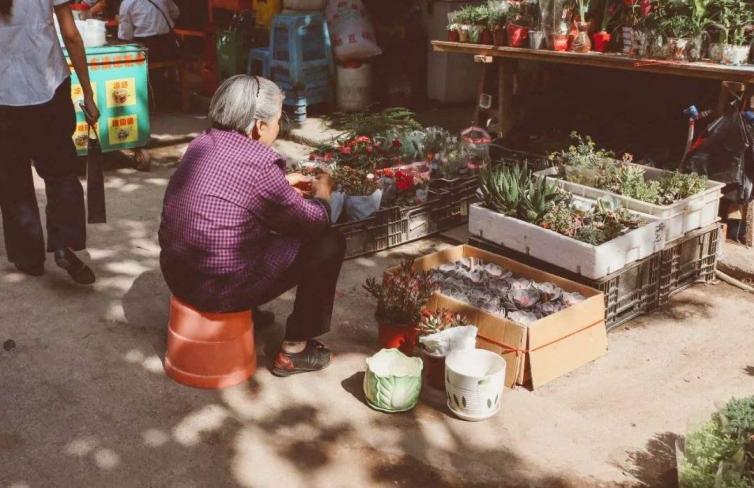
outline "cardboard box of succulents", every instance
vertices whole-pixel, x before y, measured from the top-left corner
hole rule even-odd
[[[536,284],[552,284],[571,296],[580,296],[579,301],[568,305],[555,312],[537,319],[525,325],[451,297],[436,291],[428,306],[432,308],[442,308],[465,314],[471,323],[478,327],[477,347],[500,353],[506,361],[506,385],[510,387],[515,384],[537,388],[607,353],[607,338],[605,324],[605,307],[604,296],[600,291],[517,262],[467,245],[462,245],[443,250],[417,259],[414,267],[426,271],[467,258],[485,263],[493,263],[512,273],[515,279],[527,279]]]

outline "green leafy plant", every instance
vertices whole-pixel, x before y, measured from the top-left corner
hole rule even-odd
[[[724,44],[731,44],[741,46],[746,44],[751,34],[752,24],[754,24],[754,3],[748,0],[715,0],[713,7],[714,10],[713,19],[710,23],[720,31],[720,37],[719,41]]]
[[[408,109],[401,107],[386,108],[381,112],[364,112],[344,114],[345,113],[336,113],[328,117],[328,119],[334,129],[346,132],[345,138],[353,138],[359,136],[364,136],[373,137],[390,129],[399,129],[418,130],[422,128],[420,124],[416,121],[415,114]]]
[[[483,169],[480,175],[480,189],[483,203],[485,207],[508,216],[514,216],[518,215],[524,193],[528,190],[530,175],[529,171],[519,166],[508,167],[498,166]]]
[[[754,486],[754,396],[730,400],[724,408],[712,415],[712,418],[698,429],[688,435],[685,441],[684,458],[679,470],[679,485],[684,488],[705,488],[709,487],[730,488],[741,488]]]
[[[410,258],[403,261],[394,272],[386,274],[380,283],[374,278],[368,278],[362,287],[377,300],[377,309],[376,314],[379,319],[386,320],[396,324],[414,325],[420,320],[422,309],[432,295],[435,288],[429,272],[414,270],[414,259]]]

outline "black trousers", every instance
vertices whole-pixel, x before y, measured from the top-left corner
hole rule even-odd
[[[271,291],[251,306],[258,306],[271,301],[297,285],[296,297],[292,314],[288,318],[285,337],[286,341],[304,341],[322,335],[330,330],[336,287],[346,248],[345,236],[334,230],[330,229],[316,238],[303,243],[296,258],[281,282],[281,286]]]
[[[86,243],[86,225],[83,189],[77,175],[77,154],[72,138],[75,128],[75,114],[71,98],[71,83],[68,77],[57,89],[53,97],[49,102],[39,105],[17,107],[0,105],[0,211],[2,215],[5,243],[9,261],[20,264],[35,264],[45,261],[45,242],[32,178],[31,165],[32,160],[37,173],[44,180],[47,199],[47,251],[51,252],[66,247],[76,250],[84,250]]]

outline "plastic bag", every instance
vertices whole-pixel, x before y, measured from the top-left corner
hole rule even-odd
[[[336,224],[343,210],[345,200],[345,196],[342,192],[336,191],[332,191],[330,200],[331,218],[331,223]]]
[[[350,222],[364,220],[372,216],[380,207],[382,196],[382,190],[378,189],[375,192],[368,196],[345,196],[345,208],[347,219]]]
[[[441,357],[447,356],[450,352],[458,350],[467,350],[476,348],[477,327],[472,325],[467,326],[453,327],[436,333],[420,337],[419,341],[429,355]]]
[[[738,202],[749,202],[752,198],[752,184],[754,180],[754,127],[744,117],[741,111],[732,106],[728,113],[711,123],[703,134],[695,143],[691,151],[684,162],[684,169],[706,175],[713,180],[731,184],[737,184],[735,195]]]
[[[342,62],[357,60],[365,60],[383,53],[376,42],[375,32],[372,23],[368,18],[366,10],[361,0],[328,0],[325,12],[330,30],[335,57]]]

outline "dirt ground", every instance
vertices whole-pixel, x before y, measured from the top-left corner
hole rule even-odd
[[[154,131],[165,147],[154,151],[154,167],[150,174],[116,166],[107,171],[108,224],[90,226],[88,258],[100,278],[94,287],[76,287],[49,261],[44,278],[20,276],[5,260],[4,247],[0,246],[0,429],[0,487],[211,487],[496,486],[567,487],[616,486],[675,486],[674,440],[730,397],[754,393],[754,297],[726,285],[698,286],[676,296],[668,307],[610,333],[608,355],[533,392],[525,389],[505,390],[502,414],[486,422],[470,423],[455,419],[444,407],[443,395],[426,388],[419,406],[410,413],[390,415],[368,409],[361,390],[365,357],[376,352],[377,337],[372,302],[359,285],[408,254],[422,254],[450,244],[442,239],[428,239],[370,257],[347,261],[341,274],[332,332],[323,338],[337,354],[333,365],[324,372],[277,379],[265,368],[283,334],[282,325],[293,301],[290,292],[269,306],[278,316],[277,325],[256,332],[260,369],[250,382],[218,392],[182,387],[168,379],[162,371],[169,293],[159,272],[156,236],[163,193],[183,145],[174,143],[202,121],[168,116],[156,122]],[[306,148],[286,141],[281,149],[300,158]],[[44,195],[42,183],[37,181],[40,201]]]

